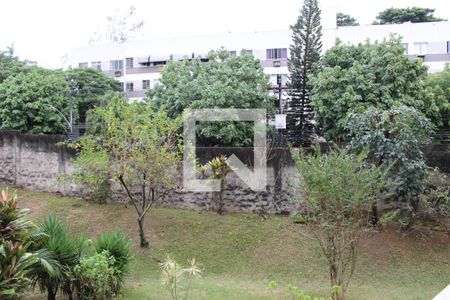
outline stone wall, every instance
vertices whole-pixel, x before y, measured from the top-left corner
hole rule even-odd
[[[63,135],[25,135],[15,131],[0,131],[0,182],[39,191],[58,192],[64,195],[79,196],[85,196],[85,187],[73,184],[60,182],[57,178],[71,173],[73,169],[70,160],[76,155],[73,151],[64,147],[57,146],[57,143],[63,141]],[[287,151],[280,149],[274,149],[269,153],[267,168],[267,190],[262,192],[254,192],[234,173],[228,174],[225,195],[225,208],[229,211],[237,211],[279,213],[283,214],[299,210],[298,200],[302,195],[293,187],[298,186],[298,174]],[[210,208],[212,195],[208,193],[197,193],[180,190],[163,196],[159,204],[163,206],[201,210]],[[197,156],[200,162],[204,163],[221,154],[228,155],[235,154],[240,160],[251,166],[253,152],[251,148],[197,148]],[[450,153],[447,145],[425,145],[424,150],[428,165],[439,167],[443,172],[450,173]],[[119,184],[113,184],[113,200],[126,197]],[[324,152],[329,148],[325,145],[321,145]]]
[[[85,187],[61,181],[57,179],[73,171],[70,161],[76,154],[71,150],[56,144],[64,140],[62,135],[25,135],[15,131],[0,131],[0,182],[39,191],[56,192],[66,195],[75,196],[85,196]],[[298,175],[286,151],[275,149],[268,159],[267,176],[267,190],[263,192],[253,192],[235,173],[228,174],[225,195],[225,209],[229,211],[284,213],[298,209],[298,194],[293,187],[298,180]],[[208,193],[198,193],[182,191],[172,192],[163,197],[159,204],[163,206],[201,210],[209,209],[212,195]],[[240,148],[197,148],[197,156],[200,162],[205,163],[220,154],[229,155],[234,154],[242,161],[248,163],[253,161],[252,149]],[[113,199],[126,198],[124,192],[118,184],[113,184]]]

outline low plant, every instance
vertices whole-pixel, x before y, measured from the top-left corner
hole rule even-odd
[[[71,298],[76,287],[73,286],[73,269],[79,262],[83,252],[88,243],[85,238],[80,237],[76,239],[69,234],[67,226],[53,215],[50,215],[39,224],[37,230],[31,235],[32,247],[37,257],[37,261],[32,266],[29,274],[32,287],[38,286],[42,292],[47,292],[48,296],[48,300],[52,300],[56,299],[56,294],[60,291]]]
[[[27,242],[32,224],[31,222],[25,219],[29,211],[26,209],[21,209],[17,207],[17,199],[16,194],[9,194],[7,190],[2,190],[0,196],[0,299],[14,299],[19,298],[21,291],[29,284],[28,274],[30,267],[36,259],[34,255],[28,251],[29,243]]]
[[[95,246],[96,253],[102,253],[106,250],[114,259],[114,267],[118,272],[119,284],[118,286],[120,289],[124,274],[126,274],[131,259],[131,255],[130,250],[131,244],[129,238],[125,235],[119,231],[112,231],[101,234],[97,240]]]
[[[67,179],[79,184],[83,184],[89,188],[89,195],[92,200],[99,203],[105,203],[107,199],[111,197],[111,187],[110,178],[111,176],[108,168],[109,162],[108,153],[99,149],[94,143],[93,139],[82,138],[82,143],[85,147],[78,146],[78,152],[77,156],[73,161],[75,169]]]
[[[205,165],[212,170],[212,178],[220,181],[220,190],[213,193],[212,200],[215,206],[217,213],[222,214],[224,206],[224,191],[226,183],[226,176],[233,170],[229,163],[227,159],[224,155],[222,155],[212,159],[212,160]]]
[[[290,298],[293,300],[332,300],[332,298],[330,297],[326,298],[308,295],[308,294],[296,286],[295,286],[291,284],[287,284],[286,288],[290,295]],[[274,294],[275,289],[277,289],[278,285],[275,281],[272,281],[267,284],[267,288],[268,288],[271,294],[271,298],[275,300],[276,299],[277,299]],[[335,286],[331,289],[333,294],[337,294],[341,293],[341,288],[337,286]]]
[[[450,231],[450,201],[449,178],[437,169],[429,169],[425,183],[425,189],[419,196],[419,211],[421,219],[430,219],[436,221],[445,227],[446,231]]]
[[[164,262],[160,264],[161,272],[161,280],[162,284],[166,286],[170,293],[172,300],[183,299],[189,299],[189,295],[190,285],[193,278],[201,278],[201,270],[198,264],[195,259],[190,259],[190,267],[184,267],[180,266],[177,262],[168,256]],[[181,295],[184,293],[184,296]]]
[[[79,264],[73,269],[74,277],[77,283],[77,292],[79,300],[88,299],[112,299],[119,293],[121,277],[120,271],[116,269],[116,260],[107,250],[97,253],[89,257],[81,259]]]

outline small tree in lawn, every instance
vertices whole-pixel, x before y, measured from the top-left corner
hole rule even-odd
[[[169,118],[164,111],[154,111],[150,105],[145,106],[141,103],[122,103],[120,111],[115,107],[98,108],[91,112],[90,116],[102,123],[96,135],[91,137],[98,140],[94,147],[101,151],[106,151],[109,155],[109,166],[110,172],[114,179],[118,181],[125,191],[137,214],[137,220],[139,228],[140,246],[145,247],[149,246],[144,231],[144,220],[147,213],[165,191],[175,187],[178,175],[178,168],[180,160],[179,141],[177,131],[179,127],[179,120]],[[85,146],[91,147],[92,143],[84,143]]]
[[[220,191],[213,192],[213,201],[217,209],[217,213],[222,214],[224,206],[224,199],[223,195],[226,182],[226,177],[232,170],[232,168],[228,162],[226,157],[223,155],[216,157],[206,164],[207,167],[211,168],[212,172],[212,178],[220,181]]]
[[[367,167],[362,156],[357,157],[344,150],[336,150],[326,155],[319,153],[321,148],[317,147],[318,151],[314,155],[296,157],[296,165],[302,177],[302,186],[305,193],[304,204],[307,212],[305,218],[322,253],[328,262],[329,274],[333,292],[332,297],[336,300],[344,299],[347,288],[355,268],[355,264],[361,239],[366,235],[371,227],[371,208],[376,199],[381,175],[379,169],[372,167]]]

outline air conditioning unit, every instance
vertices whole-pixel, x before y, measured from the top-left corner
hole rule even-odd
[[[273,67],[281,67],[281,61],[273,61]]]
[[[115,77],[121,77],[122,75],[122,71],[115,71],[114,74]]]

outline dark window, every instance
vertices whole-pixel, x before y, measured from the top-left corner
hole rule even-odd
[[[247,52],[247,54],[252,55],[253,55],[253,50],[246,50]]]
[[[88,67],[88,63],[87,62],[83,62],[78,64],[79,68],[87,68]]]
[[[275,48],[273,49],[266,49],[266,58],[269,59],[276,59],[287,58],[287,48]]]
[[[450,41],[447,41],[447,53],[450,53]]]
[[[133,91],[134,90],[134,86],[133,82],[127,82],[126,85],[126,91],[129,92]]]
[[[237,54],[236,51],[229,51],[231,57],[236,57]]]
[[[150,88],[150,80],[142,80],[142,86],[143,90],[148,90],[146,89]]]
[[[133,68],[133,62],[134,64],[133,58],[126,58],[126,68]]]
[[[123,92],[124,90],[124,82],[120,82],[120,88]]]

